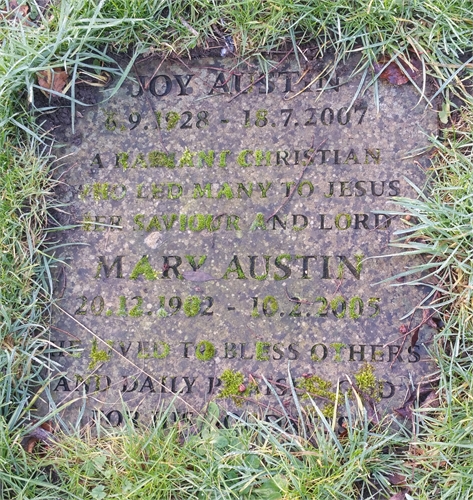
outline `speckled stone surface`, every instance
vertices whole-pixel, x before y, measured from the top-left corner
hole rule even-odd
[[[424,347],[433,334],[426,325],[420,329],[418,344],[408,352],[410,338],[402,348],[401,327],[415,328],[421,317],[404,318],[422,299],[426,291],[419,287],[395,287],[378,282],[404,270],[410,261],[401,257],[372,259],[396,251],[388,246],[395,230],[404,227],[402,221],[375,213],[395,207],[389,198],[413,195],[406,178],[422,186],[428,158],[417,153],[428,148],[428,135],[437,133],[436,111],[425,107],[412,85],[395,86],[379,81],[377,110],[373,87],[365,91],[359,76],[349,79],[356,61],[338,69],[329,81],[330,61],[312,62],[301,78],[296,60],[274,61],[274,70],[266,81],[252,63],[236,68],[233,59],[168,62],[149,60],[136,67],[143,87],[131,78],[106,102],[80,111],[63,159],[61,199],[69,203],[67,223],[79,225],[61,234],[62,247],[57,253],[66,265],[58,266],[53,334],[56,345],[76,348],[76,354],[52,357],[62,366],[50,389],[58,404],[77,399],[66,412],[73,419],[86,398],[83,423],[99,411],[114,425],[120,423],[123,399],[137,413],[136,417],[147,422],[159,407],[175,398],[177,407],[194,412],[216,397],[223,386],[218,377],[228,368],[244,374],[243,392],[256,382],[260,389],[251,393],[242,408],[262,409],[277,402],[261,377],[277,382],[276,389],[282,400],[290,399],[288,371],[296,381],[312,374],[343,388],[368,363],[382,383],[380,411],[401,406],[412,381],[419,382],[434,368]],[[221,402],[235,408],[228,399]]]

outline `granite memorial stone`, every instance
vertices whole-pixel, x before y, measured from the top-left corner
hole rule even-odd
[[[330,59],[298,64],[294,58],[274,58],[268,77],[251,61],[237,66],[231,58],[176,61],[143,61],[109,100],[113,86],[103,92],[101,105],[81,109],[69,131],[61,169],[61,200],[68,203],[68,223],[76,226],[62,233],[56,281],[57,304],[53,323],[54,344],[70,351],[53,357],[60,365],[50,388],[57,405],[68,403],[67,413],[76,418],[82,407],[84,423],[100,413],[113,425],[121,423],[124,400],[138,420],[148,421],[160,406],[174,399],[176,407],[198,410],[215,398],[231,407],[262,409],[277,403],[273,389],[281,399],[291,399],[289,372],[297,388],[310,388],[322,408],[331,406],[339,383],[342,391],[366,378],[365,388],[384,411],[401,405],[409,389],[432,370],[425,346],[432,332],[424,325],[415,344],[402,335],[419,324],[422,314],[408,315],[426,294],[421,287],[396,287],[382,281],[404,270],[411,263],[407,257],[376,257],[397,252],[390,245],[395,230],[405,227],[401,219],[380,213],[393,208],[392,197],[415,195],[407,180],[422,187],[428,162],[429,135],[437,131],[436,111],[425,107],[411,83],[397,87],[384,82],[367,86],[373,75],[353,76],[357,60],[333,70]]]

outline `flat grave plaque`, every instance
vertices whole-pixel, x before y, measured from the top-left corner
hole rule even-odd
[[[111,98],[93,107],[81,109],[75,120],[75,131],[65,130],[67,156],[62,158],[60,198],[69,203],[67,223],[77,226],[62,233],[56,282],[57,306],[54,313],[53,342],[60,347],[75,349],[75,353],[54,356],[62,365],[50,388],[57,405],[69,402],[68,415],[77,415],[82,405],[84,423],[100,411],[113,425],[121,422],[122,400],[145,422],[163,404],[175,397],[177,406],[199,409],[218,396],[232,408],[243,402],[243,408],[262,409],[278,402],[263,379],[271,380],[280,399],[290,398],[289,371],[297,387],[312,386],[322,407],[332,402],[338,380],[345,389],[361,373],[377,377],[369,390],[384,411],[401,405],[412,382],[418,382],[432,369],[424,344],[433,333],[424,325],[415,346],[402,342],[402,332],[420,323],[418,317],[401,319],[426,295],[422,287],[393,287],[381,281],[402,271],[411,261],[403,257],[372,259],[395,251],[388,245],[403,221],[378,213],[391,207],[390,197],[414,195],[406,179],[422,186],[428,158],[417,153],[428,148],[428,135],[437,131],[436,113],[419,102],[419,95],[411,84],[395,86],[379,81],[376,98],[373,87],[365,90],[360,76],[350,79],[356,60],[330,74],[330,61],[313,61],[301,72],[295,59],[277,59],[267,79],[250,63],[235,68],[233,59],[178,61],[149,60],[136,64],[136,71]]]

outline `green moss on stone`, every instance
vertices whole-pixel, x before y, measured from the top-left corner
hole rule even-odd
[[[236,405],[241,405],[242,401],[243,394],[246,389],[246,387],[241,391],[244,385],[244,377],[243,373],[229,369],[227,369],[220,375],[220,379],[223,383],[223,387],[220,391],[218,397],[221,398],[226,398],[230,397]]]
[[[263,281],[266,280],[267,276],[268,275],[255,275],[253,278],[259,281]]]
[[[227,166],[226,157],[232,152],[229,150],[223,150],[225,151],[221,151],[219,158],[219,167],[224,168]]]
[[[368,305],[371,307],[376,307],[376,309],[374,313],[373,313],[368,317],[373,318],[374,318],[378,316],[380,312],[380,307],[379,309],[378,303],[380,302],[380,298],[374,297],[373,297],[368,300]]]
[[[355,374],[355,378],[356,384],[358,388],[361,392],[366,394],[378,401],[382,399],[381,398],[383,387],[383,383],[377,379],[374,374],[374,370],[372,365],[366,362],[361,369]]]
[[[231,398],[237,406],[241,406],[244,398],[249,396],[254,391],[258,392],[259,390],[258,385],[253,381],[245,385],[245,379],[243,373],[229,369],[227,369],[219,377],[222,382],[223,386],[218,395],[219,398]]]
[[[169,111],[166,115],[167,126],[166,127],[168,131],[169,131],[175,128],[178,123],[180,119],[180,114],[174,111]]]
[[[282,254],[277,257],[276,256],[275,262],[276,266],[281,266],[283,259],[287,260],[288,262],[291,261],[291,255],[289,254]],[[275,273],[274,272],[273,278],[274,276],[275,281],[286,280],[289,276],[288,270],[284,270],[285,274],[282,276]],[[279,267],[277,268],[280,269]]]
[[[197,359],[204,361],[208,361],[212,359],[215,355],[215,347],[210,341],[203,341],[197,342],[195,352]]]
[[[246,158],[248,154],[252,154],[254,152],[251,150],[247,149],[242,151],[241,151],[237,157],[237,164],[242,167],[248,167],[251,165],[247,162]]]
[[[129,314],[130,317],[140,317],[143,315],[143,311],[139,308],[136,306],[135,306],[130,309]]]
[[[256,150],[254,153],[255,162],[255,166],[261,166],[264,159],[266,163],[266,167],[271,165],[271,152],[269,151],[263,152],[265,151],[260,150]]]
[[[116,166],[119,167],[119,166],[123,168],[125,171],[128,167],[129,154],[126,152],[119,152],[116,156]]]
[[[255,125],[259,127],[261,127],[265,126],[267,122],[267,118],[268,110],[266,109],[260,109],[256,111],[256,116]]]
[[[250,227],[250,230],[254,231],[257,229],[267,230],[264,214],[262,213],[257,213],[255,218]]]
[[[107,362],[111,359],[111,354],[105,350],[98,349],[98,341],[94,337],[92,344],[90,355],[90,362],[88,366],[88,370],[93,370],[97,364]],[[111,347],[113,346],[113,341],[108,341],[105,342]]]
[[[360,274],[362,270],[362,262],[364,258],[364,255],[360,253],[356,254],[355,255],[355,262],[356,260],[355,267],[354,265],[357,274],[360,275]],[[343,279],[344,273],[344,266],[343,262],[340,262],[338,266],[337,277],[339,279]]]
[[[174,153],[168,154],[164,152],[158,151],[151,151],[148,155],[148,161],[150,167],[166,167],[171,169],[175,168],[175,157]]]
[[[346,308],[346,302],[343,296],[335,296],[330,302],[330,306],[334,314],[337,318],[342,318],[345,316]],[[342,307],[342,308],[340,312],[338,312],[338,308],[341,303]]]
[[[148,166],[146,162],[145,157],[143,153],[138,153],[133,163],[131,168],[134,168],[138,167],[143,168],[147,168]]]
[[[373,368],[370,364],[366,363],[355,375],[355,379],[357,384],[360,390],[367,392],[375,388],[376,384],[376,378],[373,372]]]
[[[230,185],[226,182],[224,182],[222,186],[217,193],[217,199],[223,198],[221,197],[224,196],[229,200],[234,198],[234,194],[232,189]]]
[[[201,255],[197,264],[195,264],[195,259],[193,255],[190,255],[186,254],[185,257],[188,261],[194,270],[200,269],[200,268],[205,262],[207,258],[207,255]]]
[[[297,380],[297,387],[306,393],[302,395],[302,399],[306,399],[313,396],[320,397],[327,399],[331,401],[335,401],[336,397],[336,393],[332,389],[332,382],[326,380],[319,376],[315,375],[309,375],[311,376],[302,377]]]
[[[156,315],[159,318],[164,318],[168,316],[168,312],[163,308],[162,307],[157,310]]]
[[[351,225],[351,215],[349,214],[344,213],[340,213],[336,215],[335,219],[335,223],[336,227],[340,230],[344,230],[348,229]],[[344,227],[340,227],[340,219],[343,217],[347,218],[346,219],[346,226]]]
[[[326,404],[325,404],[322,410],[322,414],[327,418],[329,419],[333,417],[335,406],[333,403],[328,403]]]
[[[90,214],[91,213],[88,213],[84,214],[82,225],[82,229],[85,231],[91,231],[92,229],[92,218]]]
[[[105,128],[109,131],[114,131],[116,128],[116,123],[114,119],[115,117],[115,113],[111,111],[105,111],[106,119],[105,124]]]
[[[186,147],[179,161],[179,166],[182,167],[186,165],[190,167],[194,167],[193,159],[194,153],[190,152],[190,150]]]
[[[336,362],[341,362],[342,360],[341,355],[341,351],[342,349],[347,347],[347,345],[343,343],[339,342],[334,342],[336,343],[332,343],[329,345],[335,349],[335,353],[334,360]]]
[[[137,358],[140,359],[148,359],[150,356],[148,352],[144,350],[140,350],[137,354]]]
[[[361,298],[362,297],[356,296],[350,300],[349,305],[349,317],[354,320],[359,319],[361,316],[363,312],[363,302]],[[358,312],[357,309],[357,303],[358,305]]]
[[[311,353],[311,360],[315,362],[319,362],[321,359],[317,354],[313,353],[312,355]]]
[[[110,183],[94,183],[93,186],[93,196],[95,201],[106,200],[108,200],[109,184]]]
[[[267,361],[271,358],[270,357],[267,350],[271,347],[271,343],[267,342],[256,342],[255,355],[256,359],[259,361]]]
[[[188,227],[191,231],[198,232],[210,227],[213,217],[212,215],[196,214],[189,217],[188,223]]]
[[[148,259],[148,255],[144,255],[137,263],[132,271],[129,278],[134,280],[138,278],[138,277],[142,275],[148,280],[157,280],[157,273],[151,266]]]
[[[183,310],[187,317],[193,317],[197,315],[200,311],[201,303],[201,299],[197,296],[193,295],[195,296],[189,296],[185,298],[183,305]]]
[[[158,231],[162,231],[162,227],[159,220],[159,217],[155,215],[156,216],[151,217],[151,218],[147,226],[146,227],[146,231],[149,232],[153,231],[154,230]],[[136,220],[136,215],[135,218]]]
[[[215,156],[215,151],[213,150],[208,150],[206,154],[204,151],[199,152],[198,157],[198,162],[197,166],[201,169],[204,165],[204,162],[208,167],[212,167],[214,162]]]
[[[170,353],[170,345],[164,341],[160,341],[155,344],[155,347],[153,351],[153,357],[157,359],[163,359],[167,357]],[[160,353],[158,353],[157,348],[157,344],[159,344],[163,347]]]
[[[277,301],[275,297],[270,295],[267,295],[263,301],[263,311],[266,311],[266,315],[269,316],[273,316],[279,310],[279,306]]]
[[[247,279],[244,273],[240,263],[237,255],[234,255],[234,256],[229,265],[225,273],[222,278],[223,279],[229,279],[229,274],[232,273],[236,272],[237,274],[237,279]],[[233,263],[233,268],[232,266]]]
[[[374,388],[376,384],[376,378],[373,372],[373,367],[367,363],[355,374],[356,385],[363,391],[368,391]]]

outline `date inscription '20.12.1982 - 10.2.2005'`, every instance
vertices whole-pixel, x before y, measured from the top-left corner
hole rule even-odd
[[[389,209],[389,198],[412,194],[406,178],[422,186],[427,158],[410,153],[428,147],[428,135],[437,131],[435,111],[416,105],[419,97],[411,85],[395,86],[379,83],[378,108],[371,89],[357,95],[361,78],[349,79],[354,63],[339,68],[329,77],[317,77],[330,62],[315,62],[302,79],[296,60],[274,61],[274,70],[265,79],[250,65],[235,70],[230,60],[207,59],[184,62],[143,62],[111,99],[82,111],[73,131],[66,131],[67,156],[63,157],[60,198],[69,204],[67,223],[77,226],[62,233],[57,276],[57,305],[54,316],[54,344],[74,351],[52,356],[61,366],[50,387],[57,405],[76,400],[66,411],[73,416],[85,402],[84,422],[99,412],[113,424],[121,423],[123,399],[138,419],[149,419],[162,403],[177,395],[176,406],[200,408],[209,400],[227,394],[230,380],[240,381],[237,392],[253,410],[275,404],[277,399],[262,377],[272,382],[275,393],[282,399],[291,397],[288,368],[297,387],[308,381],[320,396],[321,408],[332,402],[339,380],[344,388],[359,373],[373,373],[377,381],[369,390],[382,409],[400,406],[413,381],[419,381],[431,369],[424,343],[432,333],[423,325],[416,346],[400,341],[401,318],[421,302],[424,292],[420,287],[391,287],[382,281],[410,264],[405,257],[372,259],[394,251],[389,246],[394,231],[403,222],[378,212]]]

